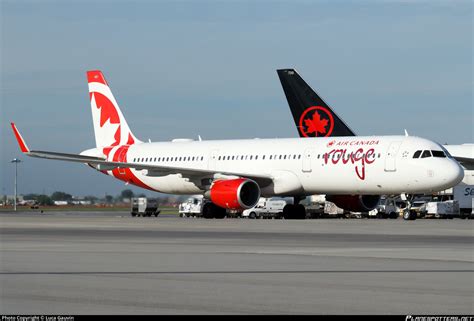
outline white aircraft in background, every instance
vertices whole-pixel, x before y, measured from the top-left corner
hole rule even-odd
[[[162,193],[183,194],[202,194],[211,201],[203,207],[203,216],[207,218],[224,218],[227,209],[240,210],[250,208],[257,204],[260,197],[285,196],[294,197],[294,203],[286,206],[283,214],[285,218],[305,218],[305,207],[298,202],[308,195],[327,194],[336,205],[349,211],[366,211],[375,208],[382,194],[425,193],[443,190],[459,183],[463,178],[463,170],[439,144],[426,139],[410,136],[347,136],[312,139],[289,138],[285,139],[259,139],[196,141],[179,139],[168,142],[142,142],[133,135],[101,71],[89,71],[87,74],[95,135],[96,147],[76,154],[30,150],[15,125],[11,124],[22,152],[29,156],[43,158],[84,163],[106,174],[137,186]],[[334,122],[329,121],[313,116],[309,125],[313,131],[333,130]],[[413,157],[426,152],[430,156]],[[315,105],[315,110],[323,110],[323,107]]]
[[[300,137],[326,137],[349,136],[358,136],[348,126],[302,78],[294,69],[282,69],[277,71],[279,77]],[[474,144],[463,144],[461,145],[441,145],[467,170],[474,170]],[[315,130],[312,122],[315,117],[321,121],[332,125],[320,128],[319,130]],[[429,157],[428,151],[425,153],[420,153],[417,157]]]

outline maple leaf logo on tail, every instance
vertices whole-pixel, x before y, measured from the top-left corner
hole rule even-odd
[[[328,124],[328,120],[326,119],[321,119],[321,117],[318,112],[314,112],[313,114],[313,118],[311,119],[304,119],[305,124],[307,127],[306,133],[308,134],[315,133],[316,135],[319,133],[324,134],[327,132],[326,127]]]
[[[87,72],[88,85],[93,119],[95,137],[96,141],[96,146],[104,149],[104,154],[108,156],[112,147],[120,145],[130,145],[139,142],[133,134],[130,129],[108,84],[104,76],[100,70],[92,70]]]
[[[325,137],[330,136],[333,130],[334,124],[334,120],[332,114],[325,107],[319,106],[313,106],[306,109],[301,116],[299,124],[299,129],[303,136],[308,137]]]

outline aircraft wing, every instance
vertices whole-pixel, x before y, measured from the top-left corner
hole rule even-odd
[[[465,169],[470,170],[474,170],[474,144],[463,144],[459,145],[443,145],[444,148],[450,153],[452,157],[458,161]]]
[[[243,177],[251,179],[257,182],[262,187],[269,185],[273,182],[273,178],[269,175],[264,175],[258,174],[222,171],[185,167],[179,167],[147,164],[124,162],[117,162],[109,161],[105,158],[89,156],[77,154],[73,154],[45,151],[30,150],[13,122],[11,124],[14,132],[19,144],[21,150],[25,155],[33,157],[49,159],[83,163],[94,165],[99,170],[111,170],[117,168],[129,168],[137,170],[147,170],[149,176],[164,176],[172,174],[181,174],[186,177],[205,176],[213,176],[217,174],[223,175]]]
[[[474,158],[470,158],[455,156],[452,157],[457,160],[466,170],[474,170]]]

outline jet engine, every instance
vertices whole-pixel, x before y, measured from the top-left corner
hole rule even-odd
[[[366,212],[374,209],[378,204],[380,199],[380,195],[327,195],[326,200],[334,203],[338,207],[348,211],[357,212]]]
[[[239,179],[218,180],[213,183],[210,189],[210,200],[216,205],[223,208],[236,210],[252,208],[256,205],[260,197],[260,189],[257,183],[252,180],[244,178],[237,178]]]

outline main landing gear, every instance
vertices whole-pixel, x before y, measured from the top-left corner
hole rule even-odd
[[[204,218],[209,219],[214,218],[219,219],[223,219],[226,215],[226,209],[218,206],[211,202],[206,202],[203,207],[202,210],[202,214]]]
[[[306,210],[304,206],[298,203],[305,197],[295,196],[294,199],[294,204],[287,204],[283,209],[283,218],[288,219],[305,219],[306,217]]]

